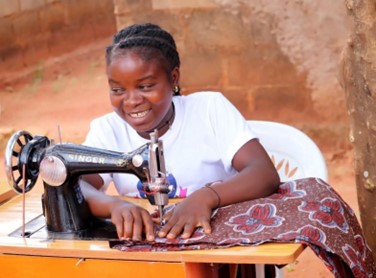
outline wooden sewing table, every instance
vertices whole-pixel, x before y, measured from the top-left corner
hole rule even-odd
[[[8,236],[22,226],[22,211],[23,195],[15,195],[0,205],[0,269],[1,277],[114,277],[118,276],[125,277],[190,277],[194,278],[205,277],[224,277],[218,269],[221,263],[232,266],[239,264],[287,264],[295,261],[304,248],[301,244],[287,244],[269,243],[254,247],[235,247],[224,249],[185,251],[155,252],[123,252],[110,248],[107,240],[48,240]],[[32,191],[25,195],[26,210],[25,217],[26,223],[42,213],[40,197],[42,193],[36,193]],[[149,209],[151,207],[147,200],[136,199],[140,204]]]

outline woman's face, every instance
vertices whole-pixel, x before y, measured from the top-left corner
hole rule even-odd
[[[161,62],[157,59],[152,59],[146,62],[135,51],[129,51],[124,55],[116,56],[107,68],[107,75],[110,88],[110,100],[115,112],[139,133],[153,131],[161,122],[165,120],[167,113],[171,107],[173,94],[172,89],[178,82],[179,72],[178,68],[174,69],[169,80]]]

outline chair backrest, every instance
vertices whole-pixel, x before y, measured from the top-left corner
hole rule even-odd
[[[305,133],[294,127],[286,124],[268,121],[255,121],[248,121],[253,131],[258,135],[260,142],[264,147],[270,156],[279,173],[281,181],[293,180],[301,178],[314,177],[320,178],[325,181],[328,181],[327,167],[323,156],[320,150],[313,140],[307,135]]]

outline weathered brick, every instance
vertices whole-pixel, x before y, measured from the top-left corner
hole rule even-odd
[[[0,8],[1,6],[0,13],[0,17],[5,16],[6,16],[18,13],[20,10],[20,8],[19,1],[9,0],[0,0]]]
[[[41,36],[37,37],[39,38],[34,38],[34,41],[26,46],[24,48],[22,52],[23,56],[23,62],[25,67],[35,65],[40,63],[44,60],[49,56],[49,51],[48,47],[46,43],[46,39]]]
[[[221,60],[217,53],[213,52],[197,52],[192,53],[188,51],[182,58],[182,78],[184,75],[184,81],[191,86],[198,87],[206,88],[221,85],[222,79]]]
[[[49,50],[51,56],[56,56],[64,54],[77,49],[78,48],[86,45],[90,42],[92,42],[95,37],[93,28],[91,22],[86,22],[81,25],[69,26],[65,27],[67,28],[62,29],[58,32],[52,32],[48,44]]]
[[[114,16],[111,14],[106,14],[96,19],[98,20],[92,22],[93,33],[95,37],[96,38],[100,38],[112,36],[116,31],[116,24]]]
[[[254,86],[257,85],[261,86],[266,85],[276,85],[292,83],[296,83],[300,80],[304,80],[304,77],[297,73],[296,67],[289,61],[287,57],[283,55],[281,51],[277,46],[273,47],[264,47],[251,47],[246,51],[231,54],[227,58],[229,61],[228,74],[229,80],[229,84],[233,86],[238,86],[246,83]]]
[[[209,51],[213,51],[215,49],[225,53],[229,53],[239,51],[243,49],[247,49],[249,44],[248,29],[249,27],[244,25],[240,17],[233,16],[222,9],[214,9],[209,11],[203,10],[195,10],[186,22],[187,25],[186,32],[188,46],[194,48],[203,48]]]
[[[39,15],[36,11],[30,11],[32,12],[18,14],[18,16],[14,18],[13,23],[14,27],[14,31],[16,35],[16,43],[22,46],[30,43],[32,39],[36,34],[40,34],[41,30]]]
[[[5,49],[1,51],[1,56],[0,54],[1,59],[0,68],[0,72],[7,72],[16,70],[21,68],[24,66],[23,62],[22,49],[20,46],[16,45],[7,45],[9,46]]]
[[[159,11],[155,12],[151,11],[150,12],[146,12],[139,14],[135,14],[137,15],[132,14],[121,16],[116,16],[117,22],[117,30],[121,29],[132,24],[138,23],[151,22],[159,25],[169,31],[173,35],[175,40],[178,40],[182,38],[182,34],[181,30],[182,26],[178,23],[181,15],[176,13],[171,13],[164,11]]]
[[[0,0],[0,7],[6,4],[7,9],[1,9],[2,14],[13,13],[12,16],[0,17],[0,72],[15,71],[30,66],[50,57],[67,53],[94,41],[94,40],[112,35],[115,31],[115,18],[113,12],[113,5],[112,0],[93,0],[89,1],[81,0],[45,0],[41,1],[13,0]],[[0,78],[0,85],[8,82],[5,75],[3,73]],[[13,4],[22,4],[23,13],[21,7]]]
[[[5,18],[0,18],[0,55],[1,57],[1,52],[4,48],[5,49],[14,43],[15,35],[13,29],[12,22],[11,18],[7,17]]]
[[[96,13],[106,14],[107,15],[112,15],[114,18],[114,5],[113,0],[97,0],[96,11]]]
[[[90,33],[93,39],[96,38],[94,35],[101,36],[99,37],[108,36],[111,32],[111,35],[114,31],[113,25],[114,27],[116,24],[115,17],[113,13],[113,4],[112,0],[97,0],[85,1],[65,0],[62,4],[63,9],[65,12],[65,22],[67,26],[73,27],[78,29],[85,33]],[[86,31],[84,25],[87,26],[90,25],[89,29],[92,29]],[[108,30],[106,33],[106,28]]]
[[[141,12],[137,15],[139,15],[145,12],[152,10],[152,4],[151,0],[114,0],[114,11],[115,15],[121,15],[128,14],[134,12]]]
[[[259,18],[250,16],[247,20],[248,20],[249,31],[248,35],[251,42],[256,45],[260,44],[262,45],[275,44],[276,41],[275,34],[272,29],[271,22],[273,22],[273,20],[272,16],[264,15],[264,17],[261,21]]]
[[[41,31],[44,32],[53,32],[57,31],[62,28],[66,25],[66,12],[63,5],[61,3],[57,2],[46,6],[40,11],[39,16],[40,14]]]
[[[181,1],[161,0],[152,0],[152,3],[153,9],[178,9],[195,8],[193,9],[202,8],[210,8],[219,7],[220,5],[213,0],[197,0]]]
[[[63,4],[66,14],[66,21],[69,22],[69,25],[73,25],[80,24],[88,20],[90,16],[92,16],[90,12],[93,8],[94,2],[90,1],[73,1],[67,0],[69,1],[64,1]]]
[[[21,11],[31,10],[39,8],[45,5],[45,0],[19,0],[21,8]]]
[[[291,114],[291,111],[296,111],[298,115],[300,113],[304,113],[304,109],[307,111],[310,107],[310,91],[303,86],[298,86],[291,84],[292,85],[278,86],[272,86],[256,87],[251,93],[253,102],[254,112],[265,117],[272,118],[279,117],[281,120],[283,117],[283,113],[287,111]]]
[[[247,117],[248,119],[249,114],[250,109],[251,111],[250,104],[247,100],[248,94],[248,90],[244,88],[227,88],[222,92],[230,101],[242,114],[246,119]]]

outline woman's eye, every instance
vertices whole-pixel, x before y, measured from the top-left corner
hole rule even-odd
[[[114,95],[120,95],[124,94],[125,90],[121,88],[111,88],[111,93]]]
[[[147,90],[151,89],[153,85],[151,84],[144,84],[139,86],[140,90],[146,91]]]

